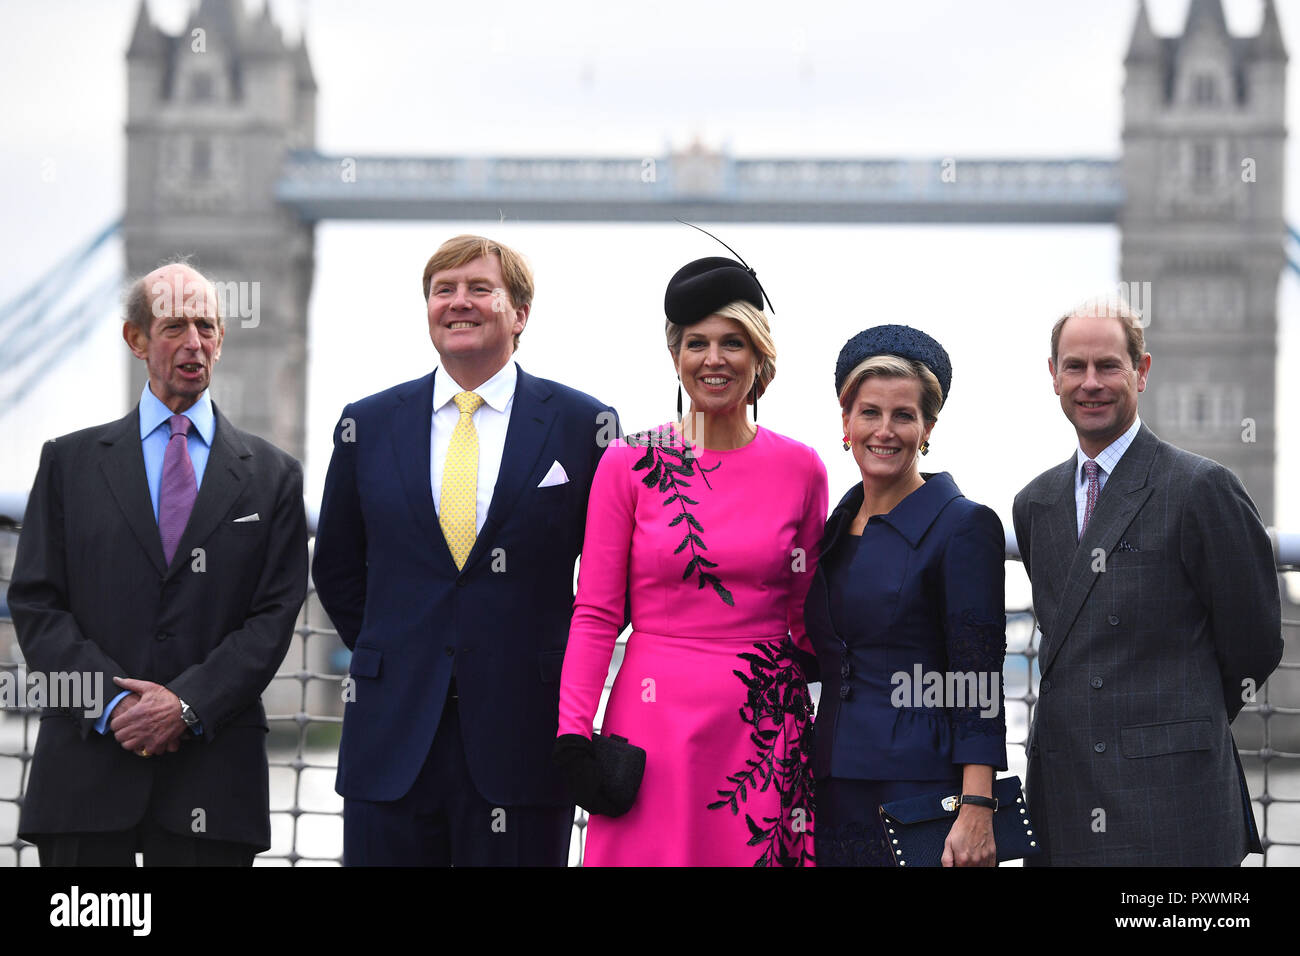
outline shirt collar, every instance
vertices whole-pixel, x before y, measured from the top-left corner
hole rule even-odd
[[[1134,421],[1126,431],[1097,455],[1095,459],[1101,471],[1108,477],[1133,441],[1141,427],[1140,416],[1135,416]],[[1088,457],[1079,444],[1077,448],[1075,475],[1076,483],[1081,483],[1085,480],[1083,468]]]
[[[517,386],[518,367],[514,361],[508,361],[498,372],[473,391],[483,399],[485,403],[496,411],[504,413],[507,405],[513,396]],[[453,399],[456,394],[465,390],[444,367],[440,367],[434,377],[433,409],[435,413]]]
[[[154,395],[146,381],[141,396],[139,405],[140,435],[142,440],[166,422],[174,413]],[[197,434],[207,446],[211,446],[215,428],[215,418],[209,389],[205,389],[197,401],[183,413],[192,423],[192,434]]]

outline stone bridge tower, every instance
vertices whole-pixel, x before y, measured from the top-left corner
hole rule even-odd
[[[304,42],[288,44],[267,10],[249,16],[242,0],[202,0],[180,36],[167,35],[152,24],[145,1],[141,2],[128,53],[128,88],[125,241],[128,274],[142,275],[163,259],[189,253],[195,266],[222,285],[228,307],[223,355],[214,377],[213,399],[237,425],[265,437],[301,459],[304,453],[307,359],[307,309],[314,269],[314,229],[276,202],[273,191],[287,150],[314,147],[316,87]],[[134,404],[145,379],[143,364],[132,360],[129,401]]]
[[[1141,1],[1126,61],[1122,173],[1127,197],[1121,216],[1121,281],[1133,290],[1149,281],[1150,302],[1137,302],[1149,319],[1147,344],[1154,357],[1150,383],[1139,409],[1143,419],[1159,437],[1225,464],[1243,480],[1268,525],[1274,521],[1276,430],[1277,289],[1283,263],[1284,225],[1283,214],[1286,53],[1273,0],[1264,0],[1262,28],[1252,37],[1229,35],[1220,0],[1192,0],[1182,36],[1156,37]]]

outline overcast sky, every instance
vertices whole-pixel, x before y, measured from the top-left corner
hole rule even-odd
[[[319,86],[318,148],[329,153],[656,155],[696,139],[739,155],[1118,157],[1124,56],[1136,9],[1136,0],[884,0],[723,3],[496,2],[481,5],[373,0],[287,0],[270,6],[291,39],[304,29]],[[857,329],[884,321],[905,321],[934,331],[954,354],[954,400],[936,432],[934,463],[1007,517],[1015,487],[1068,454],[1073,441],[1042,369],[1044,326],[1063,308],[1118,281],[1118,231],[1113,227],[735,227],[725,234],[771,284],[781,358],[765,422],[815,445],[829,463],[833,499],[853,477],[851,464],[837,457],[836,410],[827,380],[840,344]],[[538,270],[538,296],[520,362],[618,405],[628,423],[640,428],[671,413],[672,370],[662,353],[662,285],[678,264],[716,250],[677,226],[507,224],[494,228],[484,223],[328,224],[318,229],[309,415],[308,486],[318,489],[328,457],[330,428],[343,402],[426,371],[434,361],[412,277],[439,241],[466,227],[520,246]],[[122,210],[126,53],[137,0],[3,0],[0,4],[0,251],[0,302],[7,301]],[[43,438],[119,415],[128,408],[119,325],[108,310],[102,328],[17,412],[0,419],[0,488],[26,486]],[[1279,522],[1300,530],[1300,506],[1280,492],[1300,471],[1295,395],[1283,387]],[[1282,282],[1283,358],[1297,353],[1297,282]],[[1229,28],[1254,33],[1261,17],[1259,0],[1226,0]],[[1157,33],[1179,30],[1187,0],[1149,0]],[[154,21],[177,32],[192,5],[184,0],[152,0]],[[1297,4],[1280,0],[1282,30],[1296,49]],[[1288,219],[1299,223],[1293,147],[1289,150]],[[1300,130],[1296,70],[1291,70],[1288,125]],[[378,273],[394,291],[358,288],[356,275]],[[1012,459],[988,474],[988,453]]]

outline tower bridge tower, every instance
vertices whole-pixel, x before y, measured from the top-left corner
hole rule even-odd
[[[1284,261],[1283,187],[1285,130],[1284,98],[1287,57],[1273,0],[1264,0],[1264,22],[1254,37],[1229,34],[1220,0],[1192,0],[1182,36],[1156,37],[1141,1],[1125,65],[1122,175],[1126,197],[1121,213],[1121,281],[1130,287],[1150,281],[1150,302],[1141,303],[1149,323],[1145,336],[1154,360],[1140,415],[1159,437],[1225,464],[1243,480],[1267,523],[1273,523],[1276,423],[1277,288]]]
[[[307,308],[314,268],[314,228],[273,198],[287,150],[314,147],[316,87],[304,42],[288,44],[267,9],[249,16],[242,0],[201,0],[181,35],[168,35],[153,25],[145,1],[141,1],[128,53],[127,180],[123,230],[128,272],[133,276],[147,273],[162,259],[188,253],[194,266],[221,285],[228,311],[223,355],[213,385],[213,398],[237,425],[267,438],[301,459],[304,453],[307,356]],[[146,377],[142,363],[132,362],[129,401],[135,403]]]

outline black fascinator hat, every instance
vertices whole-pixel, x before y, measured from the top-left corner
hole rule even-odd
[[[745,301],[762,311],[765,298],[771,313],[776,314],[753,269],[729,246],[711,233],[694,224],[676,220],[708,235],[734,255],[736,259],[714,256],[694,260],[677,271],[669,281],[665,294],[664,306],[666,317],[675,325],[688,326],[700,321],[720,308],[734,301]]]
[[[666,316],[670,322],[683,326],[695,324],[733,301],[745,301],[759,309],[763,308],[763,291],[753,272],[735,260],[716,256],[694,260],[677,271],[669,281],[665,294],[664,307]]]

